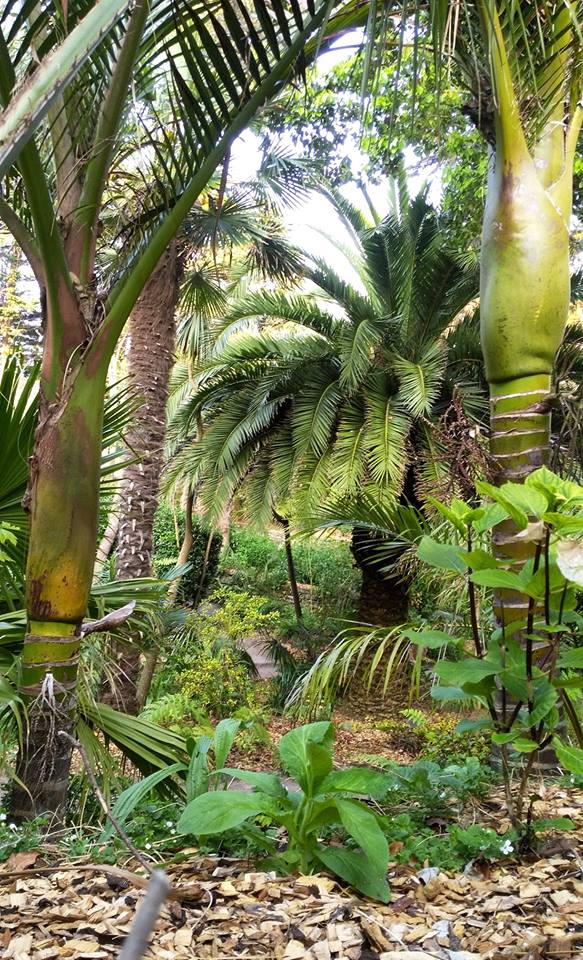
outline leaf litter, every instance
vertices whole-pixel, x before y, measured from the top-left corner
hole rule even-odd
[[[583,791],[554,786],[545,790],[544,815],[571,816],[577,828],[557,841],[549,841],[545,858],[526,863],[469,864],[462,874],[445,873],[428,865],[392,864],[389,873],[393,899],[386,906],[356,895],[337,881],[322,875],[286,879],[254,868],[249,862],[199,855],[195,849],[183,863],[166,866],[174,890],[156,924],[149,955],[157,960],[267,958],[274,960],[506,960],[583,959]],[[17,852],[0,868],[0,957],[4,960],[106,960],[117,956],[145,892],[147,881],[131,859],[116,867],[91,863],[87,857],[74,863],[50,863],[50,851]],[[498,809],[498,826],[504,824]]]

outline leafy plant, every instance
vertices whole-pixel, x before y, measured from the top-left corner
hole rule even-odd
[[[139,805],[152,791],[169,778],[179,777],[184,783],[184,793],[187,803],[208,792],[224,788],[227,782],[222,770],[235,740],[241,721],[233,719],[224,719],[218,723],[211,735],[204,735],[196,739],[190,738],[185,742],[189,757],[188,762],[177,762],[160,769],[125,789],[119,796],[113,809],[113,813],[119,823],[125,823]],[[102,842],[106,842],[113,834],[113,825],[109,821],[105,826],[101,836]]]
[[[483,796],[492,782],[493,771],[479,762],[476,757],[468,757],[463,762],[443,765],[427,760],[421,760],[411,764],[400,765],[383,757],[371,755],[362,757],[364,761],[382,769],[387,774],[386,793],[382,801],[395,809],[401,806],[419,819],[437,815],[450,817],[470,796]]]
[[[181,578],[178,599],[191,604],[195,599],[203,580],[201,594],[204,598],[215,579],[217,573],[222,542],[222,536],[216,532],[212,534],[210,549],[207,554],[209,538],[212,532],[197,519],[193,518],[192,528],[193,542],[188,558],[189,567]],[[177,511],[176,516],[168,506],[161,504],[156,511],[153,532],[154,564],[158,575],[164,575],[177,564],[180,544],[177,540],[177,532],[179,541],[184,537],[184,511]]]
[[[561,767],[577,774],[583,771],[583,732],[577,705],[578,692],[583,686],[583,649],[577,645],[583,618],[576,608],[576,586],[583,586],[583,486],[562,479],[543,466],[528,476],[522,485],[509,482],[498,488],[479,482],[479,489],[494,502],[477,508],[455,499],[447,506],[434,500],[434,505],[445,518],[452,535],[447,542],[424,536],[417,551],[420,559],[437,568],[455,571],[466,581],[471,612],[471,637],[455,638],[439,631],[428,631],[445,650],[471,642],[476,652],[454,662],[444,659],[433,669],[442,684],[433,690],[434,697],[447,701],[471,698],[482,706],[486,713],[478,720],[462,720],[458,730],[488,730],[502,757],[509,816],[517,829],[522,822],[529,776],[539,752],[552,743]],[[493,528],[517,530],[516,542],[535,543],[534,556],[496,556],[480,547],[480,539]],[[491,588],[500,625],[488,635],[480,629],[477,611],[477,588]],[[513,788],[510,765],[510,751],[525,758],[517,787]],[[569,721],[577,746],[567,743],[560,732],[561,707]]]
[[[388,845],[380,827],[377,815],[357,797],[381,796],[385,789],[385,778],[381,773],[363,768],[333,769],[332,747],[334,735],[332,723],[318,722],[296,728],[281,738],[278,750],[281,763],[285,771],[297,781],[299,790],[287,788],[277,774],[227,768],[217,771],[218,776],[226,774],[249,784],[253,791],[229,790],[220,794],[202,793],[187,804],[178,823],[179,833],[199,835],[219,834],[260,816],[264,822],[280,824],[287,831],[288,845],[286,851],[277,851],[273,842],[265,837],[265,846],[270,855],[269,862],[284,872],[300,870],[304,874],[324,868],[343,879],[367,895],[387,902],[389,893],[386,877],[388,865]],[[319,839],[323,828],[343,830],[359,850],[325,843]]]
[[[490,753],[489,740],[486,734],[480,730],[459,730],[459,716],[453,714],[435,713],[429,714],[409,707],[400,712],[410,725],[413,731],[419,738],[419,755],[421,759],[426,759],[442,764],[457,762],[463,763],[465,757],[469,754],[481,761],[486,761]]]
[[[181,694],[192,701],[193,706],[197,709],[206,711],[219,718],[228,716],[241,707],[250,707],[255,701],[255,694],[249,672],[235,649],[224,646],[213,652],[204,647],[190,658],[190,666],[180,677]]]

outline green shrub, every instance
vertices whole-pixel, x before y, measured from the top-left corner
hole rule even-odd
[[[314,589],[314,600],[323,605],[328,605],[333,602],[335,613],[340,616],[353,606],[356,598],[360,576],[355,567],[348,543],[341,541],[305,541],[293,543],[293,554],[298,582],[310,584]],[[276,593],[282,592],[288,584],[288,571],[283,543],[245,527],[235,527],[232,532],[229,550],[224,559],[224,566],[235,569],[236,582],[242,585],[251,580],[257,588]]]
[[[154,570],[157,575],[164,575],[177,564],[180,545],[176,538],[176,529],[173,511],[167,506],[161,503],[156,512],[153,533]],[[209,530],[193,517],[193,544],[188,559],[190,567],[181,580],[178,601],[186,603],[193,603],[198,593],[208,542]],[[222,539],[220,533],[213,534],[201,596],[205,596],[216,577],[219,561]],[[181,541],[184,534],[184,513],[178,510],[177,515],[178,533]]]
[[[471,731],[459,732],[458,727],[460,718],[457,714],[437,713],[427,714],[417,709],[405,709],[400,711],[415,735],[419,736],[419,757],[441,764],[463,761],[469,754],[484,762],[491,756],[490,738],[481,732]]]
[[[190,660],[190,667],[180,677],[181,694],[192,700],[193,704],[217,718],[224,718],[242,707],[251,707],[255,702],[253,686],[248,670],[243,664],[237,651],[226,646],[213,652],[202,647]]]

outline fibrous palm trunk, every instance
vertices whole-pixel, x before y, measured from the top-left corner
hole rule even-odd
[[[363,622],[383,627],[395,626],[406,622],[408,617],[410,584],[407,575],[397,569],[397,558],[395,558],[395,572],[392,576],[382,569],[375,543],[369,531],[356,527],[353,528],[351,548],[356,564],[362,575],[358,612],[358,619]]]
[[[152,537],[163,458],[166,425],[165,416],[169,377],[173,362],[179,266],[175,241],[164,253],[131,314],[129,329],[129,378],[131,386],[144,401],[134,416],[126,441],[136,461],[124,469],[119,497],[119,517],[116,577],[121,580],[152,576]],[[135,713],[138,707],[136,688],[140,666],[140,654],[137,645],[126,644],[117,646],[116,653],[118,676],[111,695],[117,707],[129,713]]]

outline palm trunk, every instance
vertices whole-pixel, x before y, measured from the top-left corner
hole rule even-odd
[[[303,621],[303,616],[300,597],[297,580],[290,531],[290,526],[289,519],[279,514],[277,511],[273,510],[273,515],[276,521],[283,527],[284,537],[284,544],[288,573],[288,577],[297,624],[301,625]]]
[[[491,404],[491,451],[497,471],[496,482],[523,482],[532,471],[550,461],[551,380],[556,355],[567,323],[570,294],[569,265],[569,223],[571,214],[573,163],[581,116],[581,108],[565,123],[565,103],[568,91],[568,12],[556,20],[552,64],[541,85],[563,92],[543,128],[537,143],[530,149],[525,138],[498,16],[481,1],[480,8],[484,29],[490,40],[492,74],[496,97],[496,150],[489,180],[482,239],[481,272],[481,333]],[[538,543],[518,537],[515,524],[509,519],[493,529],[494,555],[517,570],[540,549]],[[517,591],[497,590],[493,598],[495,617],[504,628],[512,624],[515,636],[525,638],[529,599]],[[513,708],[501,698],[502,710]],[[548,753],[541,762],[553,763]]]
[[[110,509],[105,530],[98,545],[93,575],[94,581],[98,580],[102,570],[109,558],[118,534],[120,517],[119,516],[119,497],[116,495]]]
[[[358,611],[358,618],[361,622],[386,627],[395,626],[406,622],[408,618],[409,602],[409,579],[399,570],[393,577],[380,570],[377,552],[369,531],[353,527],[351,549],[357,566],[361,573],[362,579]]]
[[[169,378],[173,361],[175,326],[175,312],[178,296],[178,262],[175,241],[164,253],[131,314],[130,325],[129,379],[132,386],[145,401],[134,416],[132,428],[125,438],[137,461],[124,470],[120,491],[118,544],[116,575],[119,580],[152,576],[152,536],[163,457],[166,424],[165,413]],[[114,691],[104,699],[114,700],[116,706],[128,713],[136,713],[138,707],[136,686],[140,668],[140,651],[135,644],[124,644],[117,647],[118,675]]]
[[[481,333],[491,404],[491,450],[497,470],[497,482],[523,482],[530,472],[550,460],[550,408],[551,378],[556,354],[567,322],[570,294],[569,265],[569,224],[572,200],[572,172],[576,133],[563,123],[563,103],[558,105],[543,130],[538,143],[530,151],[524,135],[503,40],[497,18],[484,11],[485,30],[491,31],[493,75],[498,101],[496,120],[496,151],[489,180],[482,239],[481,274]],[[517,529],[508,521],[495,528],[494,537],[495,552],[510,565],[520,566],[537,551],[535,542],[516,539]],[[504,624],[521,620],[526,624],[527,597],[500,590],[494,597],[496,616]]]
[[[79,377],[62,401],[44,405],[38,427],[29,483],[30,533],[26,580],[28,624],[21,661],[19,691],[28,703],[28,729],[17,760],[17,779],[13,797],[13,814],[18,819],[33,817],[46,811],[61,818],[65,808],[71,752],[70,743],[58,734],[62,731],[71,734],[74,726],[81,623],[86,613],[92,577],[97,530],[103,400],[103,387],[98,378],[88,379]]]

